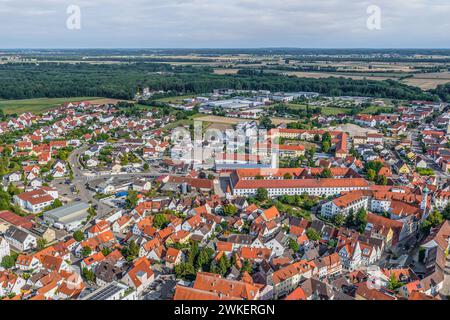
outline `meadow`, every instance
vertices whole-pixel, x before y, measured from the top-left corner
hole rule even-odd
[[[97,97],[70,97],[68,98],[42,98],[19,100],[0,100],[0,109],[6,114],[18,114],[26,112],[32,112],[38,114],[47,111],[60,105],[66,102],[72,102],[89,101],[93,102],[96,100],[102,99]]]

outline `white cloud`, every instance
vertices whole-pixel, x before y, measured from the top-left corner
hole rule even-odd
[[[450,2],[445,0],[234,0],[31,0],[0,0],[0,47],[266,47],[275,46],[310,47],[450,47],[450,38],[448,17],[450,13]],[[382,30],[372,32],[366,28],[366,8],[373,4],[382,8]],[[66,8],[70,5],[80,5],[82,15],[82,29],[78,31],[66,30]]]

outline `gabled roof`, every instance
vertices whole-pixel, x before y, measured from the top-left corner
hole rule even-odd
[[[133,268],[129,271],[127,275],[128,275],[133,283],[135,288],[139,288],[142,284],[143,286],[142,280],[142,278],[144,275],[146,279],[150,279],[154,274],[154,273],[151,269],[151,267],[150,263],[147,258],[143,257],[134,262],[134,264]]]
[[[198,272],[193,288],[199,290],[213,292],[217,293],[222,296],[244,300],[254,300],[257,296],[260,290],[258,286],[247,283],[242,281],[230,280],[222,278],[220,275],[202,272]]]

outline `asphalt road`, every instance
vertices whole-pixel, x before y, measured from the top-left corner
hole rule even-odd
[[[70,165],[73,172],[73,176],[74,178],[72,182],[78,191],[76,197],[87,203],[91,202],[93,206],[96,206],[97,217],[100,218],[106,214],[111,211],[112,208],[94,198],[94,193],[86,188],[86,178],[81,169],[81,165],[79,162],[79,156],[85,152],[89,148],[85,146],[72,152],[68,158],[68,162]]]

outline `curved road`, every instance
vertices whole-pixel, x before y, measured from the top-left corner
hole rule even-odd
[[[74,178],[72,182],[79,192],[77,196],[83,201],[88,203],[91,202],[95,206],[97,206],[96,213],[97,211],[97,217],[103,217],[107,213],[111,211],[111,207],[110,207],[98,200],[93,197],[94,194],[86,188],[86,178],[83,173],[81,169],[81,165],[79,162],[79,156],[89,148],[86,146],[72,152],[68,158],[68,162],[73,172],[73,176]]]

